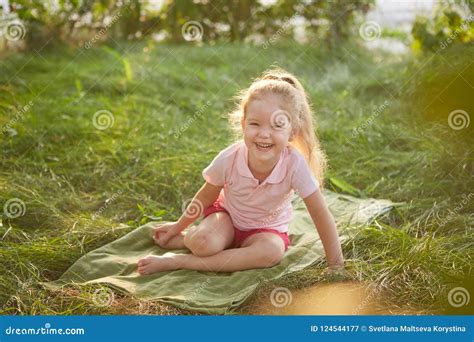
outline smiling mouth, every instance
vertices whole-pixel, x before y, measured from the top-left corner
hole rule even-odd
[[[258,150],[267,151],[271,149],[274,145],[272,144],[256,143],[254,144],[256,145]]]

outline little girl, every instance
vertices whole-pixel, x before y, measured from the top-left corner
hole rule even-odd
[[[142,275],[178,269],[188,269],[204,271],[228,272],[276,266],[283,257],[290,243],[288,228],[292,214],[291,197],[295,191],[302,197],[320,236],[330,268],[342,268],[344,261],[334,219],[327,207],[320,190],[325,164],[325,156],[320,147],[314,131],[313,118],[306,94],[300,82],[292,75],[282,70],[272,70],[265,73],[241,93],[238,109],[230,115],[231,121],[243,135],[243,141],[238,141],[220,152],[203,172],[205,182],[178,221],[161,224],[155,228],[153,237],[156,244],[165,249],[190,249],[190,254],[167,253],[161,256],[150,255],[138,261],[138,272]],[[192,226],[184,233],[185,229],[197,220],[203,213],[204,219],[196,226]]]

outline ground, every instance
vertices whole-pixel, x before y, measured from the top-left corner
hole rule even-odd
[[[387,312],[400,312],[401,308],[410,308],[411,312],[450,312],[447,297],[450,289],[457,286],[469,287],[473,261],[473,224],[471,191],[474,187],[471,127],[455,131],[448,123],[448,112],[433,118],[425,110],[449,92],[451,82],[463,78],[472,84],[472,69],[462,69],[431,93],[420,94],[422,83],[435,70],[449,71],[459,59],[387,55],[348,45],[330,51],[320,47],[289,44],[274,45],[266,49],[251,45],[181,46],[126,42],[83,49],[61,47],[29,54],[17,54],[0,60],[0,118],[3,129],[0,179],[2,207],[9,199],[20,199],[21,216],[10,218],[4,212],[0,229],[0,312],[22,314],[176,314],[180,310],[163,304],[142,302],[118,293],[112,305],[102,306],[90,299],[94,289],[71,289],[56,293],[45,291],[36,283],[58,278],[81,255],[121,236],[143,223],[160,217],[167,221],[180,216],[183,201],[190,199],[202,183],[201,171],[218,152],[234,140],[225,116],[233,107],[232,97],[265,69],[277,65],[297,75],[307,89],[315,110],[320,139],[329,159],[326,188],[365,197],[386,198],[403,203],[396,210],[363,229],[343,246],[350,279],[374,285]],[[237,312],[254,313],[254,301],[267,297],[274,286],[301,289],[329,281],[322,261],[305,270],[265,285]],[[415,102],[424,96],[427,104],[421,108]]]

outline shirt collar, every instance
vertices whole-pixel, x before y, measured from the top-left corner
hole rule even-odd
[[[287,168],[286,163],[283,161],[286,159],[288,152],[286,147],[281,153],[280,157],[277,163],[273,169],[271,173],[264,182],[274,184],[282,182],[286,174]],[[249,178],[255,179],[248,166],[248,148],[242,140],[241,145],[238,151],[237,160],[237,169],[240,175]]]

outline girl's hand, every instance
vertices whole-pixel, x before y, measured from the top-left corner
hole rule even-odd
[[[171,238],[172,238],[180,233],[182,229],[177,225],[177,222],[166,222],[168,223],[158,224],[154,229],[153,234],[153,238],[157,244],[161,246],[165,246]]]
[[[347,273],[344,267],[344,265],[330,265],[327,270],[326,273],[326,277],[327,277],[329,281],[336,281],[334,282],[347,280],[349,278]]]

